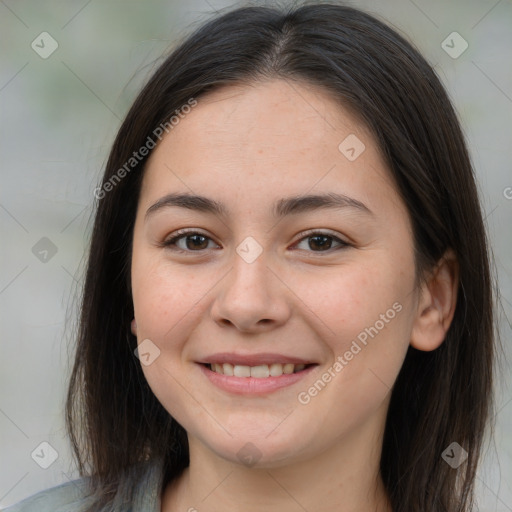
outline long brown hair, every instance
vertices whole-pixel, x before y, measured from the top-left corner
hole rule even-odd
[[[81,475],[91,475],[99,505],[109,505],[129,469],[146,460],[163,459],[166,483],[177,477],[189,463],[186,432],[160,404],[149,387],[134,352],[138,342],[129,329],[133,314],[130,280],[132,234],[146,156],[127,169],[126,163],[159,127],[192,98],[200,102],[201,94],[224,85],[273,78],[307,81],[328,91],[341,105],[352,109],[372,132],[408,210],[414,230],[416,270],[420,278],[437,263],[448,247],[453,249],[459,261],[459,289],[455,315],[444,342],[433,352],[422,352],[410,347],[393,389],[384,436],[380,469],[394,512],[467,512],[473,508],[473,488],[484,432],[492,406],[494,338],[493,296],[487,240],[472,166],[457,117],[437,74],[417,50],[391,27],[361,10],[341,5],[308,3],[291,9],[245,6],[217,16],[200,27],[166,58],[137,97],[118,132],[105,169],[94,224],[82,300],[75,361],[70,381],[66,409],[67,426]],[[468,452],[468,460],[456,470],[444,461],[441,454],[454,441]]]

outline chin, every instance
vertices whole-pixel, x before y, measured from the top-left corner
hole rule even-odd
[[[268,423],[263,424],[265,428],[258,429],[258,424],[252,423],[252,429],[247,429],[248,420],[246,418],[244,427],[238,430],[228,429],[232,436],[225,432],[220,436],[211,437],[211,432],[197,436],[208,449],[225,460],[249,468],[260,469],[282,467],[308,458],[313,455],[314,449],[310,440],[306,439],[306,433],[292,432],[288,429],[275,429],[273,433],[268,427]]]

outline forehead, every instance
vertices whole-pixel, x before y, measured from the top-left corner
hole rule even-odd
[[[350,194],[361,201],[374,203],[384,196],[396,204],[398,197],[391,179],[369,130],[359,119],[322,88],[287,80],[274,80],[249,84],[225,86],[198,98],[198,104],[175,125],[156,147],[146,165],[142,194],[156,199],[164,193],[175,189],[205,193],[225,198],[227,202],[242,198],[245,204],[265,198],[273,201],[284,194],[304,194],[309,191],[322,192],[336,191]]]
[[[305,153],[308,149],[317,151],[330,149],[329,153],[339,157],[337,140],[345,134],[356,132],[362,140],[366,140],[372,145],[371,136],[364,124],[358,121],[357,117],[324,90],[303,82],[276,79],[267,81],[225,86],[201,96],[198,100],[198,105],[172,129],[173,138],[176,145],[180,144],[193,133],[196,143],[227,151],[231,148],[243,147],[249,149],[256,148],[260,154],[272,150],[271,155],[278,156],[290,151],[294,154]],[[220,149],[216,144],[220,141],[224,142]]]

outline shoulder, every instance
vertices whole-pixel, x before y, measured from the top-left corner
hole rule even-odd
[[[138,464],[129,468],[119,481],[116,492],[108,509],[109,511],[122,512],[129,510],[131,512],[157,512],[161,510],[160,491],[162,484],[163,471],[162,461],[158,459]],[[100,510],[97,505],[98,495],[91,492],[90,485],[90,477],[83,477],[39,492],[7,508],[0,510],[0,512],[84,512],[90,510]]]
[[[81,478],[76,480],[64,483],[51,488],[40,491],[5,509],[1,512],[79,512],[84,504],[84,499],[87,495],[88,489],[87,478]]]

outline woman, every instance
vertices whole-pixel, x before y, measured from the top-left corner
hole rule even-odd
[[[82,478],[35,495],[8,510],[281,511],[472,511],[475,474],[491,404],[493,343],[493,301],[486,236],[472,168],[458,121],[446,93],[429,64],[400,35],[370,15],[348,6],[307,4],[290,10],[256,7],[236,9],[205,24],[173,51],[140,93],[119,130],[101,183],[83,297],[78,343],[67,403],[68,426]]]

